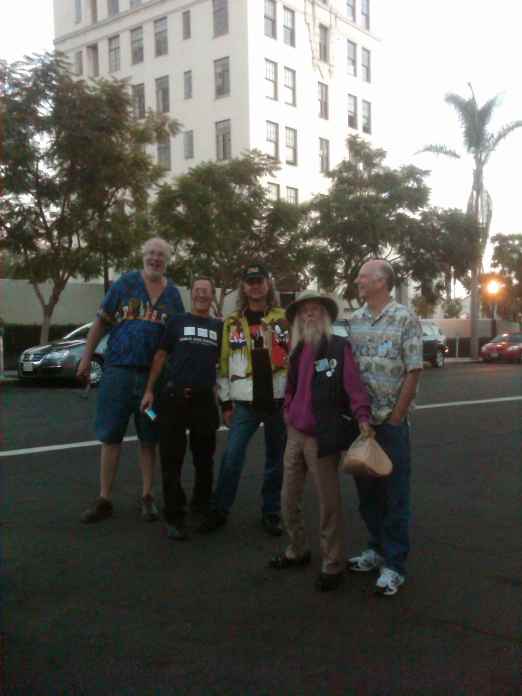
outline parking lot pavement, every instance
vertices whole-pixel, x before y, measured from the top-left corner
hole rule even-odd
[[[522,594],[520,491],[522,400],[452,406],[452,402],[515,398],[522,394],[521,366],[454,365],[444,370],[426,370],[418,403],[427,407],[416,413],[413,426],[414,468],[414,503],[413,546],[408,581],[399,595],[389,600],[372,596],[372,578],[350,575],[339,592],[321,596],[312,589],[318,567],[317,509],[313,492],[307,491],[307,522],[315,558],[311,568],[281,575],[266,569],[266,561],[282,544],[263,535],[259,518],[259,496],[262,474],[262,441],[258,434],[252,444],[239,496],[227,527],[209,538],[194,534],[188,543],[167,542],[160,523],[143,524],[136,505],[139,480],[134,442],[126,444],[115,499],[117,517],[101,525],[85,527],[77,523],[80,512],[96,493],[98,447],[91,446],[1,457],[7,494],[2,517],[5,557],[3,584],[7,662],[6,693],[36,695],[75,694],[314,695],[388,694],[511,695],[520,693]],[[94,399],[80,400],[78,389],[3,386],[3,451],[91,440]],[[343,482],[350,553],[363,547],[366,535],[357,514],[353,483],[348,477]],[[189,488],[193,474],[188,461],[184,474]],[[224,447],[226,432],[219,435],[219,451]]]

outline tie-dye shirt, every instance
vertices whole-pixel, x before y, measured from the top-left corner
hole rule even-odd
[[[374,316],[366,304],[354,313],[349,321],[349,339],[364,382],[369,392],[372,409],[372,423],[377,424],[382,423],[389,418],[398,399],[407,373],[414,370],[421,370],[423,366],[422,328],[419,319],[408,308],[392,300],[383,309],[378,316]]]
[[[169,279],[163,292],[154,305],[152,305],[141,272],[133,271],[121,276],[111,287],[101,305],[98,316],[111,325],[108,343],[104,358],[107,366],[149,367],[163,335],[166,323],[175,314],[185,312],[178,288]]]

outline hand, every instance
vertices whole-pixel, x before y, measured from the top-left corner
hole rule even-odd
[[[152,390],[146,390],[143,396],[140,406],[140,410],[142,413],[152,406],[154,402],[154,394]]]
[[[392,413],[387,422],[391,425],[397,427],[403,424],[403,419],[396,415],[397,414]]]
[[[359,422],[359,427],[360,433],[363,438],[368,438],[375,437],[375,433],[374,429],[370,426],[368,422]]]
[[[223,421],[226,426],[230,428],[234,412],[234,408],[230,407],[223,411],[222,416],[223,414]]]
[[[83,355],[78,365],[77,371],[76,375],[79,380],[85,383],[89,383],[90,381],[91,363],[91,359],[87,357]]]

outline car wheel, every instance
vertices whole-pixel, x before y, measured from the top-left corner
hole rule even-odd
[[[432,362],[433,367],[438,368],[443,368],[445,364],[445,356],[443,351],[439,350],[438,350],[435,357]]]
[[[90,384],[94,387],[98,386],[101,380],[103,372],[103,364],[98,358],[94,357],[91,362],[90,375]]]

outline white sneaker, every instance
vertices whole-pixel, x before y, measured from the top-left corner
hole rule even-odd
[[[383,567],[375,587],[375,592],[380,595],[387,596],[391,596],[396,594],[399,588],[405,581],[405,577],[390,568]]]
[[[367,549],[358,556],[349,559],[347,565],[348,570],[355,572],[369,572],[381,568],[384,562],[384,558],[378,553],[372,549]]]

